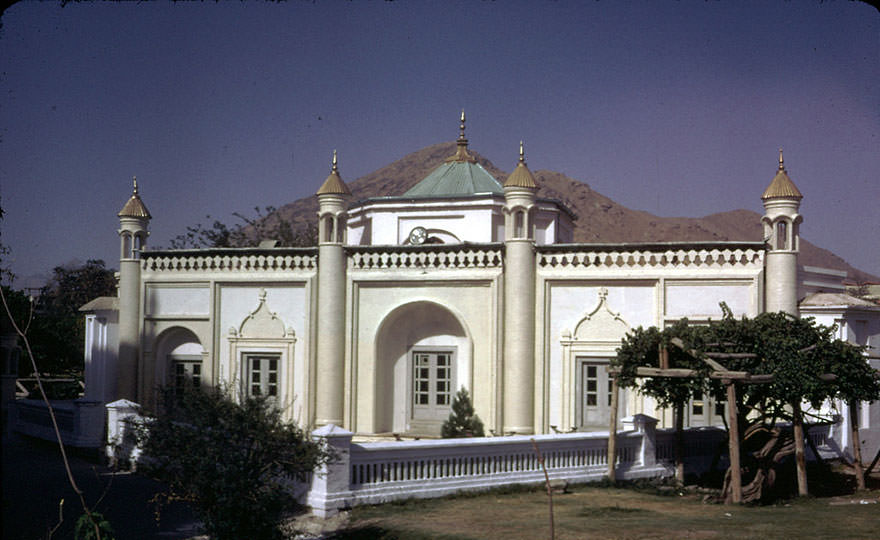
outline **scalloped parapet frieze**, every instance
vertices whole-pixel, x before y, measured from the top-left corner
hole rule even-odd
[[[235,272],[239,271],[258,272],[299,271],[309,271],[316,269],[317,257],[313,254],[279,254],[261,255],[246,254],[185,255],[179,256],[171,254],[147,254],[142,259],[142,270],[153,272]]]
[[[501,248],[456,247],[448,250],[410,251],[371,250],[356,251],[348,255],[348,265],[350,269],[360,270],[367,269],[459,269],[482,268],[500,268],[503,263],[503,256]]]
[[[605,250],[563,251],[555,252],[548,250],[538,254],[538,267],[548,269],[602,267],[606,268],[667,267],[694,267],[709,268],[744,267],[763,264],[763,249],[688,249],[666,250]]]

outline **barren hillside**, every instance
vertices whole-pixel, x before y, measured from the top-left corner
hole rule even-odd
[[[733,210],[697,218],[673,217],[659,217],[647,212],[630,209],[591,189],[589,185],[553,171],[538,170],[534,172],[539,188],[539,196],[556,199],[564,203],[577,214],[575,242],[649,242],[672,241],[761,241],[760,213],[749,210]],[[355,200],[381,196],[400,195],[424,177],[446,158],[454,153],[455,142],[447,142],[430,146],[412,153],[374,172],[353,181],[347,181]],[[849,279],[859,281],[878,281],[880,278],[854,268],[837,255],[802,238],[801,249],[801,264],[848,271]],[[317,203],[316,195],[281,206],[277,212],[297,229],[303,229],[316,221]],[[507,175],[488,160],[471,150],[480,163],[502,183]]]

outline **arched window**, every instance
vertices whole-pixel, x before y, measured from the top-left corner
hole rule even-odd
[[[343,234],[345,226],[343,218],[340,217],[335,219],[334,229],[335,231],[335,243],[343,243]]]
[[[121,258],[126,259],[130,259],[132,250],[132,241],[131,234],[127,231],[122,233]]]
[[[322,230],[320,231],[321,235],[322,242],[333,242],[333,217],[328,215],[321,218]]]
[[[784,220],[777,223],[777,239],[776,243],[777,249],[782,250],[789,249],[788,244],[787,224]]]
[[[516,210],[514,214],[514,238],[524,238],[525,227],[524,223],[525,219],[525,212],[522,210]]]

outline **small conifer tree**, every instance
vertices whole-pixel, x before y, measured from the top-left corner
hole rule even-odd
[[[480,437],[484,436],[483,423],[475,413],[467,390],[463,387],[457,393],[452,403],[452,412],[444,423],[441,430],[441,434],[443,438]]]

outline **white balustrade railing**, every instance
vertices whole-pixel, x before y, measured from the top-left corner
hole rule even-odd
[[[500,268],[503,263],[503,248],[499,245],[437,245],[413,247],[390,247],[348,248],[348,268],[355,270],[395,269],[460,269],[483,268]]]
[[[261,252],[252,250],[206,250],[202,252],[176,251],[156,252],[145,252],[142,257],[142,269],[149,272],[227,272],[246,271],[253,272],[310,271],[315,269],[317,264],[317,250],[311,248],[266,250]]]
[[[711,268],[738,267],[763,264],[764,251],[758,243],[753,246],[738,245],[727,247],[709,247],[697,249],[677,249],[666,246],[603,246],[590,249],[590,245],[560,247],[551,245],[538,247],[538,267],[548,269],[586,267],[703,267]]]
[[[331,424],[314,431],[312,436],[325,442],[339,458],[315,473],[306,502],[316,515],[327,516],[343,508],[364,504],[373,504],[408,498],[433,498],[464,491],[474,491],[510,485],[543,483],[545,477],[534,446],[540,450],[550,479],[580,483],[601,480],[607,473],[608,432],[574,433],[546,435],[360,443],[352,443],[353,434]],[[616,469],[619,479],[629,479],[668,476],[672,469],[668,464],[658,462],[655,453],[655,419],[637,414],[634,423],[636,431],[618,433]]]
[[[542,435],[355,443],[351,432],[331,424],[312,431],[313,438],[325,445],[336,458],[312,473],[309,484],[290,480],[292,494],[312,508],[313,513],[322,517],[334,514],[341,509],[364,504],[375,504],[410,498],[430,498],[513,485],[541,484],[546,480],[535,449],[537,445],[551,480],[581,483],[603,480],[607,473],[608,432],[571,433]],[[625,421],[632,424],[634,430],[618,432],[616,474],[618,479],[666,477],[673,475],[675,432],[670,429],[656,430],[657,419],[638,414]],[[121,399],[106,406],[108,414],[108,457],[121,462],[146,461],[131,433],[132,424],[146,421],[138,415],[138,405]],[[716,466],[726,467],[726,431],[716,427],[687,428],[684,433],[685,465],[689,473],[704,473],[716,459]],[[827,426],[816,426],[810,437],[830,443]]]

